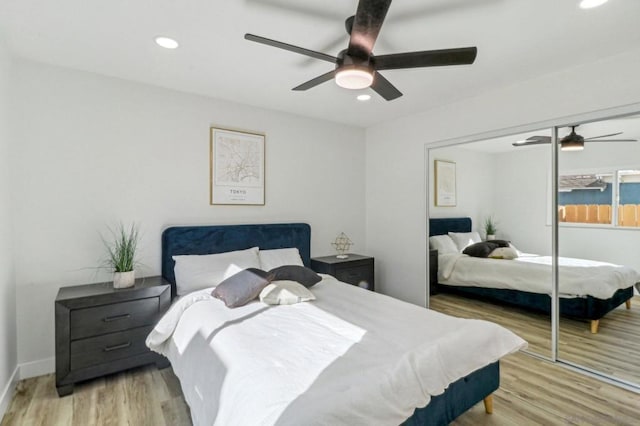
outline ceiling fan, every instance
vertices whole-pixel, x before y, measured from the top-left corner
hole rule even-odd
[[[390,54],[377,56],[373,54],[373,48],[392,0],[360,0],[355,15],[346,20],[345,25],[350,37],[348,48],[339,52],[337,57],[247,33],[245,39],[279,48],[336,64],[335,68],[292,89],[296,91],[305,91],[332,79],[341,87],[349,89],[362,89],[370,87],[389,102],[403,95],[402,93],[377,71],[383,70],[471,64],[476,60],[477,47],[471,47]]]
[[[560,140],[561,151],[574,151],[583,150],[585,142],[637,142],[637,139],[603,139],[620,135],[624,132],[620,132],[609,134],[586,138],[585,138],[574,131],[577,126],[571,126],[571,133]],[[551,136],[532,136],[524,140],[514,142],[512,145],[516,147],[543,144],[551,144]]]

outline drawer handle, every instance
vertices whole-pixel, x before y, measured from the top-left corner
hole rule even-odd
[[[131,346],[131,342],[127,342],[122,344],[111,346],[109,346],[104,348],[104,352],[108,352],[116,350],[123,349],[127,348]]]
[[[130,318],[131,314],[123,314],[121,315],[120,315],[108,317],[103,318],[103,321],[106,322],[110,322],[119,320],[124,319]]]

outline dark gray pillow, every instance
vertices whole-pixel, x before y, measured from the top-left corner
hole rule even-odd
[[[321,281],[323,279],[312,270],[303,266],[295,265],[284,265],[268,271],[272,276],[272,281],[288,280],[297,282],[308,288],[309,288]]]
[[[233,308],[242,306],[255,299],[260,293],[271,281],[271,274],[260,269],[254,268],[247,268],[229,277],[221,282],[212,292],[212,296],[222,300],[228,308]]]
[[[470,256],[475,257],[487,258],[491,252],[501,246],[493,241],[487,241],[485,242],[481,242],[473,244],[465,248],[462,253]]]
[[[487,241],[498,246],[496,247],[509,247],[510,241],[497,239],[493,239],[495,240],[489,240]]]

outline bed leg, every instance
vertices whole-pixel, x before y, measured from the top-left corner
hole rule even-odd
[[[484,406],[485,408],[485,412],[488,414],[492,414],[493,412],[493,398],[491,394],[483,399]]]
[[[631,298],[625,301],[626,309],[631,309]]]
[[[600,320],[591,320],[591,332],[592,334],[596,334],[598,333],[599,321]]]

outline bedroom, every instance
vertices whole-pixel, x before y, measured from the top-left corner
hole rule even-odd
[[[623,225],[622,208],[613,207],[617,217],[603,217],[601,223],[581,218],[582,223],[561,222],[558,231],[559,256],[625,265],[609,279],[600,265],[585,269],[586,263],[560,259],[562,265],[581,265],[570,272],[570,266],[561,266],[559,281],[561,310],[558,353],[553,355],[551,319],[549,315],[524,309],[546,309],[550,299],[516,295],[514,290],[551,294],[552,282],[551,268],[543,272],[525,266],[538,264],[543,258],[530,257],[526,253],[552,254],[552,226],[551,152],[549,143],[526,146],[513,146],[532,137],[552,135],[550,128],[537,131],[428,150],[431,180],[429,210],[431,226],[438,227],[442,217],[471,216],[474,229],[484,236],[484,221],[491,216],[497,224],[497,238],[511,241],[523,253],[513,265],[497,262],[485,273],[502,271],[514,275],[500,277],[483,274],[478,263],[452,263],[453,258],[439,256],[439,281],[449,285],[436,287],[441,294],[431,294],[430,306],[445,313],[464,312],[466,316],[488,319],[510,325],[529,341],[529,350],[545,357],[552,356],[631,383],[637,383],[640,377],[634,348],[640,341],[633,325],[640,317],[634,306],[639,299],[629,299],[630,309],[626,309],[627,298],[633,295],[640,265],[630,248],[637,237],[637,224]],[[633,169],[633,159],[638,158],[639,123],[637,115],[580,124],[578,132],[593,136],[623,132],[617,136],[606,138],[620,141],[585,142],[583,151],[559,151],[558,164],[560,182],[559,213],[579,201],[585,206],[595,200],[612,205],[613,176],[617,170]],[[452,161],[456,164],[458,204],[453,207],[435,206],[434,170],[433,165],[436,160]],[[597,299],[607,299],[623,287],[625,292],[613,306],[592,312],[580,311],[574,295],[592,295]],[[617,178],[616,192],[621,204],[636,204],[634,175],[625,172]],[[585,176],[583,185],[561,176]],[[560,128],[559,138],[569,133],[570,129]],[[500,297],[501,303],[486,301],[488,297]],[[589,175],[589,171],[599,173],[600,180]],[[466,267],[473,268],[472,276],[464,272]],[[510,289],[496,295],[495,288]],[[430,228],[430,235],[438,235],[437,230]],[[526,331],[528,323],[532,324],[530,332]],[[460,289],[457,285],[474,286]],[[618,351],[626,355],[615,356]]]
[[[149,273],[159,272],[160,230],[171,223],[243,223],[305,220],[313,225],[312,253],[332,254],[330,243],[343,230],[357,244],[353,249],[377,257],[376,277],[383,293],[424,306],[426,274],[424,241],[416,237],[424,223],[424,143],[432,142],[638,102],[640,93],[635,81],[640,67],[636,32],[617,36],[625,42],[613,51],[600,50],[572,61],[561,58],[574,52],[558,52],[558,69],[522,71],[527,81],[508,82],[508,76],[500,76],[487,91],[454,95],[440,106],[436,98],[419,110],[397,112],[398,116],[382,124],[349,125],[316,118],[317,110],[305,117],[283,113],[267,99],[264,105],[251,106],[255,90],[238,88],[231,96],[197,96],[141,83],[152,82],[145,69],[161,70],[161,59],[142,69],[142,78],[120,79],[99,74],[110,65],[97,59],[85,68],[68,53],[53,49],[59,55],[40,60],[30,40],[38,40],[37,30],[25,40],[25,53],[15,54],[3,49],[2,68],[14,97],[10,105],[3,105],[2,123],[10,122],[16,143],[3,143],[3,173],[10,173],[3,183],[2,229],[14,235],[13,242],[3,239],[2,328],[3,348],[0,387],[6,388],[19,365],[22,378],[53,372],[52,303],[59,286],[108,279],[91,271],[101,255],[99,234],[106,224],[119,220],[140,220],[145,229],[144,263],[149,265]],[[265,208],[213,208],[208,205],[208,128],[212,123],[266,132],[269,171]],[[360,119],[387,107],[370,103],[366,112],[355,112],[345,98],[329,99],[340,91],[328,88],[329,93],[311,107],[320,110],[335,103],[348,105],[332,114]],[[64,18],[58,11],[44,16],[54,21],[39,30],[49,35]],[[288,93],[294,75],[283,75],[271,91]],[[262,55],[267,65],[273,51],[251,46],[252,52]],[[418,70],[408,72],[411,88],[420,84]],[[325,32],[329,41],[341,30],[342,21]],[[20,16],[17,22],[37,22],[38,12],[30,19]],[[131,150],[129,160],[121,160],[121,149]],[[303,97],[298,108],[311,108]],[[340,206],[328,215],[326,205]],[[398,191],[398,187],[415,188],[415,192]],[[399,117],[426,110],[415,117]],[[116,200],[111,193],[123,189]],[[294,64],[300,59],[283,56]],[[273,26],[264,24],[265,35]],[[297,71],[302,78],[310,71]],[[88,28],[73,28],[81,34]],[[501,2],[487,2],[498,8]]]

